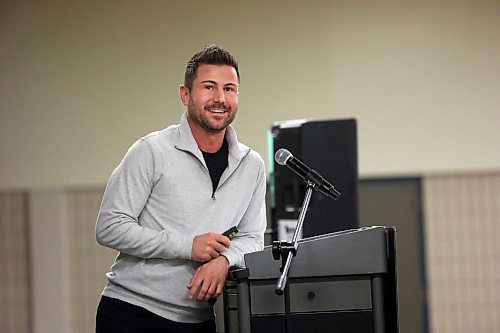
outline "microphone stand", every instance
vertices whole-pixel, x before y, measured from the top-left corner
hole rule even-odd
[[[288,283],[288,276],[292,260],[296,254],[298,249],[298,239],[312,195],[313,190],[315,187],[315,183],[308,181],[306,187],[307,189],[298,220],[297,225],[292,238],[292,242],[278,241],[273,242],[272,250],[273,258],[276,260],[282,260],[282,264],[280,270],[282,272],[277,284],[275,291],[276,295],[282,295],[285,291],[285,306],[286,328],[285,332],[290,332],[291,327],[290,316],[290,299]]]

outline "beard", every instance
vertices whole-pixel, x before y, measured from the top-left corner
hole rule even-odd
[[[213,133],[218,133],[224,130],[232,123],[235,118],[237,110],[233,110],[230,107],[226,106],[222,103],[213,104],[204,106],[200,106],[194,103],[190,97],[187,108],[189,118],[196,124],[200,127],[208,132]],[[228,115],[223,119],[218,121],[210,118],[210,109],[224,109],[224,115]]]

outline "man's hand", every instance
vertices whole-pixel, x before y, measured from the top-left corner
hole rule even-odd
[[[219,256],[225,249],[229,247],[230,241],[228,237],[219,234],[213,233],[206,233],[201,235],[195,236],[192,247],[191,258],[192,260],[200,262],[205,262],[219,257]]]
[[[197,301],[208,301],[209,299],[218,297],[222,292],[229,268],[229,263],[226,257],[220,256],[217,258],[209,261],[198,268],[187,287],[189,290],[188,295],[188,299],[192,299],[198,291]]]

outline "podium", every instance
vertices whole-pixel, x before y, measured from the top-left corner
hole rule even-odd
[[[271,246],[265,247],[263,251],[256,252],[245,255],[246,268],[231,270],[227,279],[223,294],[224,308],[224,333],[288,332],[303,333],[398,333],[398,313],[395,234],[395,227],[367,227],[306,238],[299,241],[298,251],[292,262],[289,274],[288,285],[284,295],[275,295],[276,282],[280,275],[281,261],[273,259]]]

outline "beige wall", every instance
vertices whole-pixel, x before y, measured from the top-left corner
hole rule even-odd
[[[500,6],[497,0],[421,1],[268,1],[207,3],[199,1],[11,1],[0,2],[0,189],[103,184],[132,142],[146,133],[178,121],[183,108],[176,95],[185,63],[192,54],[207,44],[217,43],[231,50],[240,59],[242,78],[240,110],[236,125],[240,138],[267,158],[266,131],[274,121],[301,118],[337,118],[354,117],[358,119],[360,171],[362,175],[402,174],[460,170],[487,170],[500,168],[499,132],[500,116]]]

